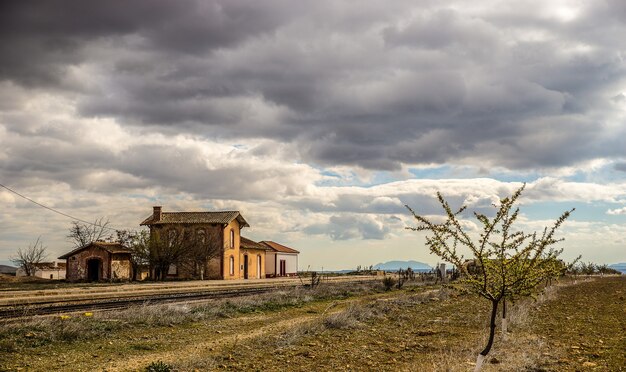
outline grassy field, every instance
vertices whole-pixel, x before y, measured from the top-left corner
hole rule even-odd
[[[279,292],[227,301],[223,300],[193,305],[145,306],[118,312],[43,319],[26,323],[0,325],[0,370],[66,370],[70,371],[115,370],[144,370],[150,363],[161,361],[180,371],[203,370],[298,371],[321,370],[382,370],[471,371],[476,355],[485,344],[489,303],[473,297],[464,296],[433,286],[415,285],[386,293],[380,285],[351,284]],[[485,371],[626,371],[626,277],[604,277],[574,282],[564,281],[549,288],[542,299],[517,303],[511,307],[511,323],[505,340],[500,333],[485,366]]]

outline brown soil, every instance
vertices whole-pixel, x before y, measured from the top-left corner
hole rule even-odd
[[[290,371],[331,370],[394,371],[435,370],[472,371],[476,354],[483,348],[486,337],[489,303],[477,298],[439,291],[427,293],[420,289],[391,292],[333,301],[318,301],[287,309],[178,325],[104,333],[101,339],[83,342],[63,342],[13,350],[10,354],[0,352],[0,370],[66,370],[70,371],[113,370],[143,370],[149,363],[161,360],[179,370]],[[552,286],[543,302],[525,302],[511,306],[511,322],[506,340],[498,332],[496,342],[485,363],[485,371],[626,371],[626,277],[606,277],[565,285]]]

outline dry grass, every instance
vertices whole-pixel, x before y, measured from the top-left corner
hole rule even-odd
[[[275,292],[271,294],[198,306],[147,307],[132,314],[121,313],[108,319],[96,317],[88,320],[121,324],[126,331],[110,331],[106,339],[76,343],[72,342],[56,343],[39,347],[21,348],[12,353],[0,353],[0,358],[11,356],[15,361],[5,365],[7,369],[25,366],[35,370],[54,364],[51,356],[49,365],[43,361],[29,366],[31,354],[73,355],[74,360],[89,359],[91,350],[99,349],[99,358],[84,364],[82,370],[110,368],[103,358],[114,358],[120,368],[139,369],[155,360],[163,360],[180,371],[221,369],[282,371],[287,370],[391,370],[472,371],[476,355],[486,343],[490,307],[487,301],[443,289],[413,288],[385,293],[382,287],[361,290],[370,296],[346,296],[358,293],[352,285],[348,288]],[[542,299],[517,302],[509,306],[509,334],[504,339],[498,329],[494,346],[484,365],[484,371],[617,371],[624,370],[625,331],[622,320],[626,294],[624,278],[605,278],[572,286],[563,282],[547,289]],[[77,370],[76,363],[64,364]]]
[[[25,321],[0,324],[0,352],[13,352],[27,348],[32,348],[55,342],[73,342],[97,339],[104,333],[109,334],[123,329],[136,328],[140,330],[160,326],[174,326],[226,317],[230,318],[242,314],[272,312],[292,307],[297,307],[315,301],[347,298],[351,296],[360,295],[382,291],[382,286],[377,283],[345,283],[329,285],[325,284],[312,289],[297,288],[290,290],[283,290],[231,299],[212,300],[199,304],[145,304],[118,311],[102,312],[94,312],[93,315],[75,314],[60,316],[35,318]]]

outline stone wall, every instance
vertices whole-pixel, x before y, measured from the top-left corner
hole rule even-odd
[[[131,265],[128,254],[113,254],[111,260],[111,279],[116,280],[116,279],[123,280],[127,280],[131,278]]]
[[[101,270],[100,275],[101,279],[107,279],[110,277],[109,268],[109,258],[110,254],[106,251],[95,246],[92,246],[75,254],[67,259],[67,266],[66,279],[72,281],[87,280],[88,270],[87,262],[91,259],[96,258],[101,260]]]

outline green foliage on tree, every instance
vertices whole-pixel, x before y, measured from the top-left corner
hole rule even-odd
[[[417,222],[417,226],[407,228],[419,232],[427,232],[426,244],[432,253],[457,267],[461,272],[461,276],[452,286],[460,290],[476,294],[491,302],[490,333],[488,343],[480,353],[478,367],[493,345],[498,307],[504,300],[530,296],[538,292],[541,284],[552,278],[562,275],[566,267],[558,258],[563,249],[554,249],[555,244],[563,240],[555,237],[556,232],[570,215],[573,209],[562,214],[551,227],[544,228],[542,232],[525,233],[513,227],[519,216],[519,208],[514,206],[525,188],[525,184],[510,196],[500,200],[499,205],[495,205],[495,215],[491,218],[484,214],[473,212],[481,231],[477,234],[472,233],[462,222],[461,215],[468,209],[464,205],[455,212],[441,194],[437,192],[437,197],[445,213],[445,222],[438,223],[417,213],[407,205]],[[468,260],[463,254],[463,250],[470,255]]]

